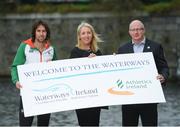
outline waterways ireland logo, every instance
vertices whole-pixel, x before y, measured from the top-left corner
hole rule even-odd
[[[115,86],[116,87],[112,87],[108,89],[108,91],[110,94],[121,95],[133,95],[134,93],[130,91],[125,90],[123,89],[125,84],[123,84],[123,81],[119,79],[119,80],[116,81]]]
[[[62,83],[58,84],[54,84],[46,88],[37,89],[37,88],[32,89],[32,91],[41,93],[46,92],[62,92],[60,93],[64,92],[68,92],[72,94],[73,94],[73,90],[69,85]]]

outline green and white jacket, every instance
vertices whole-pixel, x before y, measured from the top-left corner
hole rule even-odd
[[[16,84],[17,81],[19,81],[17,69],[17,66],[20,65],[32,63],[42,62],[46,62],[54,60],[57,60],[57,58],[55,50],[53,46],[52,46],[48,43],[47,42],[45,47],[46,49],[42,52],[41,52],[36,48],[35,48],[34,44],[31,39],[31,38],[21,43],[18,49],[12,65],[11,68],[11,75],[13,83]]]

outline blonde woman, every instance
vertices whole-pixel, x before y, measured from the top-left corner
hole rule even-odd
[[[100,51],[97,43],[102,41],[98,36],[98,35],[95,31],[93,27],[93,26],[88,23],[84,22],[83,22],[78,26],[77,31],[77,42],[76,46],[72,49],[71,53],[70,58],[90,57],[94,57],[100,55],[102,55],[101,51]],[[76,113],[78,120],[78,122],[80,126],[99,126],[100,116],[100,114],[101,108],[105,108],[103,107],[96,107],[94,108],[78,109],[77,108]]]

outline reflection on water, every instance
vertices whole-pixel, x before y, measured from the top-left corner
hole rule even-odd
[[[19,98],[19,93],[17,89],[15,89],[15,86],[13,86],[9,79],[0,79],[0,108],[0,117],[1,115],[0,121],[0,125],[3,126],[17,126],[18,124],[18,118]],[[159,125],[162,126],[176,126],[180,125],[180,93],[179,91],[180,87],[176,84],[168,83],[166,87],[163,88],[166,99],[166,101],[168,102],[159,104]],[[112,106],[107,110],[102,110],[101,117],[101,121],[100,125],[103,126],[120,126],[121,124],[121,106]],[[74,111],[67,111],[63,112],[53,113],[51,117],[50,126],[76,126],[77,124],[77,119]],[[36,119],[35,119],[33,124],[35,125]]]

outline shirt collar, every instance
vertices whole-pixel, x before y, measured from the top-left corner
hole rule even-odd
[[[33,41],[32,43],[32,38],[30,38],[24,41],[23,42],[27,44],[32,48],[35,48]],[[50,43],[48,42],[45,43],[45,47],[47,50],[50,46]]]
[[[145,39],[146,41],[145,36],[144,38],[141,42],[137,44],[135,42],[134,43],[132,39],[132,43],[134,46],[134,44],[138,45],[145,44]]]

